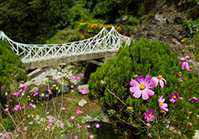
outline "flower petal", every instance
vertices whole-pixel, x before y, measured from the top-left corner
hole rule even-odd
[[[138,88],[134,93],[133,96],[136,98],[140,98],[141,94],[141,92]]]
[[[142,93],[142,98],[143,100],[147,100],[149,98],[148,94],[146,90],[143,90]]]
[[[135,86],[139,86],[139,83],[135,80],[131,80],[130,82],[130,86],[134,87]]]
[[[163,80],[158,81],[160,82],[161,89],[162,88],[164,88],[164,84]]]
[[[152,82],[155,88],[156,86],[157,88],[158,84],[159,81],[157,77],[153,77],[152,80]]]
[[[154,95],[154,91],[153,91],[149,89],[147,91],[149,97],[153,96]]]
[[[145,78],[143,77],[145,76],[139,76],[135,79],[140,83],[143,82]]]

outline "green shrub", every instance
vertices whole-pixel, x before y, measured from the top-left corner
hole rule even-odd
[[[194,35],[198,32],[199,32],[199,19],[195,20],[189,20],[184,22],[183,25],[188,32],[188,36],[190,39],[193,38]]]
[[[84,8],[84,4],[80,3],[78,3],[74,5],[69,11],[70,15],[69,13],[68,17],[70,20],[70,24],[72,25],[76,22],[74,21],[85,20],[90,20],[92,17],[92,15],[90,14],[88,9]]]
[[[173,136],[181,137],[182,135],[193,136],[194,130],[197,124],[196,119],[196,115],[199,114],[196,106],[197,104],[190,103],[188,99],[192,97],[199,97],[198,88],[199,90],[199,81],[197,77],[194,73],[190,73],[181,70],[176,54],[171,51],[168,46],[157,41],[150,41],[142,39],[141,40],[133,42],[131,46],[122,48],[118,54],[104,64],[93,73],[89,82],[89,86],[91,90],[90,97],[98,98],[102,102],[105,112],[112,121],[126,123],[139,130],[138,134],[144,136],[150,136],[150,134],[155,137],[161,136],[166,138]],[[162,89],[158,88],[155,88],[155,93],[150,100],[137,99],[132,96],[129,89],[130,87],[129,83],[131,79],[133,79],[139,75],[146,75],[157,76],[160,74],[166,79],[167,83],[166,87]],[[149,124],[145,122],[143,114],[149,108],[153,108],[155,111],[155,120]],[[161,95],[164,97],[169,106],[169,111],[166,113],[161,113],[158,103],[158,99]],[[168,97],[172,92],[179,92],[181,99],[175,105],[169,102]],[[178,74],[182,74],[180,78]]]
[[[75,41],[81,40],[85,38],[84,35],[83,35],[77,30],[68,29],[64,29],[64,30],[57,32],[54,36],[47,40],[47,43],[52,44],[56,44],[56,43],[58,44],[70,42]]]
[[[0,100],[0,104],[2,104],[4,100],[2,100],[2,97],[4,97],[7,91],[7,93],[8,93],[16,89],[14,88],[18,85],[16,83],[23,80],[23,81],[26,80],[26,76],[25,69],[22,63],[18,57],[11,51],[8,44],[4,42],[0,42]]]

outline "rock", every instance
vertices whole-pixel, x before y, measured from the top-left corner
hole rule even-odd
[[[199,130],[196,130],[195,134],[193,138],[194,139],[199,139]]]
[[[154,15],[156,16],[154,17],[155,19],[156,20],[162,24],[166,23],[166,21],[167,19],[161,14],[158,13]]]
[[[84,107],[87,103],[88,102],[84,99],[81,99],[78,104],[80,107]]]

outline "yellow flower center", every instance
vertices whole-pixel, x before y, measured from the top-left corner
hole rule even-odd
[[[158,78],[160,80],[163,78],[162,75],[159,75]]]
[[[140,90],[144,90],[145,88],[145,86],[142,82],[139,86]]]
[[[127,109],[128,112],[132,112],[133,111],[133,107],[132,106],[128,106]]]
[[[176,99],[176,96],[174,94],[173,98]]]
[[[163,102],[159,102],[159,105],[162,106],[163,106],[164,103]]]

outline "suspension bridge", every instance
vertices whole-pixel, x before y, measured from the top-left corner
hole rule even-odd
[[[61,44],[27,44],[16,42],[9,38],[5,33],[1,31],[0,34],[0,39],[8,42],[13,52],[21,58],[21,60],[29,70],[35,68],[48,66],[57,64],[73,62],[80,61],[84,61],[102,58],[111,55],[116,52],[117,52],[119,48],[123,45],[130,45],[131,41],[131,39],[130,38],[119,33],[118,33],[114,27],[112,27],[112,29],[108,31],[104,28],[96,35],[95,36],[88,39],[72,42]]]

